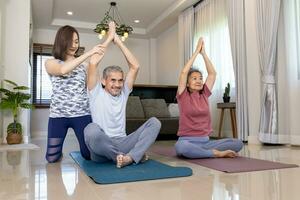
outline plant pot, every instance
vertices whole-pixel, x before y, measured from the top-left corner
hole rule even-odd
[[[21,151],[7,151],[7,161],[10,166],[16,166],[20,164],[21,163],[21,159],[22,153]]]
[[[16,133],[8,133],[6,139],[8,144],[20,144],[22,141],[22,134]]]
[[[223,102],[226,103],[230,102],[230,97],[223,97]]]

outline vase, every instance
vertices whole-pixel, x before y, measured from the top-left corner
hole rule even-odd
[[[230,102],[230,97],[229,96],[227,97],[223,97],[223,102],[226,103]]]

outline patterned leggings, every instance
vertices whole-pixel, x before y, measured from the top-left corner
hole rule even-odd
[[[84,133],[83,131],[86,126],[92,121],[90,115],[86,115],[86,116],[67,118],[64,117],[60,118],[49,118],[48,127],[48,138],[47,145],[46,160],[50,163],[56,162],[61,158],[63,145],[68,129],[68,128],[72,128],[74,131],[78,140],[80,148],[80,151],[82,155],[85,159],[90,159],[90,153],[87,147],[86,146],[84,139]]]

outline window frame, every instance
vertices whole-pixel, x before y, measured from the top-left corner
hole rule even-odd
[[[38,60],[37,58],[39,55],[44,56],[52,56],[52,51],[53,45],[49,44],[34,43],[33,46],[33,54],[32,52],[33,59],[32,64],[33,62],[32,69],[32,99],[33,105],[37,108],[50,108],[51,97],[50,99],[41,99],[37,98],[37,76],[38,64]],[[85,49],[84,47],[79,47],[79,49],[76,56],[77,57],[83,54]]]
[[[34,52],[33,55],[33,70],[32,87],[33,89],[32,93],[33,101],[33,105],[37,108],[49,108],[50,106],[51,99],[44,99],[44,100],[37,97],[37,80],[38,60],[38,56],[53,56],[49,53],[38,53]],[[41,67],[43,67],[42,65]]]

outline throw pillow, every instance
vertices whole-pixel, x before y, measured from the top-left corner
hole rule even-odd
[[[170,103],[168,107],[169,112],[171,117],[179,117],[179,109],[178,104],[172,103]]]
[[[142,99],[141,101],[142,103],[145,114],[145,115],[147,118],[152,117],[170,117],[170,114],[167,108],[167,105],[164,99]]]
[[[143,109],[139,96],[129,96],[128,99],[126,109],[126,117],[129,118],[145,118],[144,110]]]

